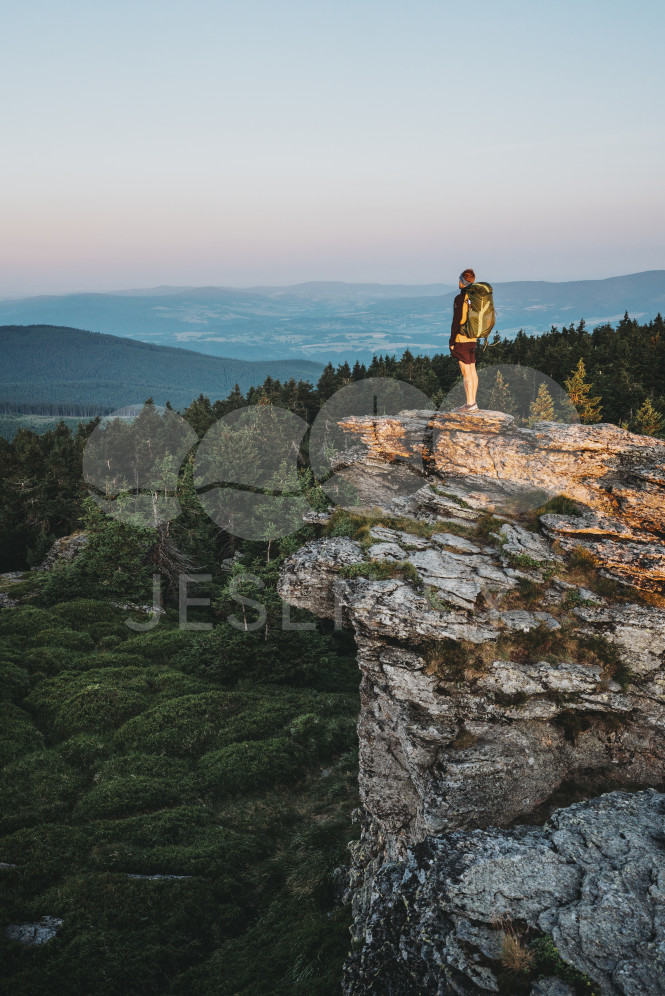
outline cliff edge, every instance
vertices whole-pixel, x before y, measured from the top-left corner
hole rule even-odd
[[[283,599],[354,628],[361,674],[360,754],[361,838],[353,847],[348,893],[354,908],[353,948],[346,965],[345,992],[402,993],[549,992],[544,982],[507,981],[500,954],[515,930],[552,934],[563,957],[609,994],[665,992],[657,951],[665,950],[665,921],[660,896],[663,798],[651,789],[665,783],[665,443],[607,425],[581,426],[544,422],[523,430],[508,416],[488,411],[472,416],[412,410],[395,416],[351,417],[340,423],[345,445],[335,454],[327,490],[339,503],[320,539],[310,541],[284,562],[279,582]],[[634,928],[628,949],[610,941],[622,915],[602,903],[609,870],[624,883],[637,876],[621,900],[626,907],[648,893],[651,913]],[[598,843],[590,879],[581,864],[579,840],[620,838],[629,810],[644,863],[637,874],[631,842],[608,849]],[[473,895],[462,910],[454,882],[478,861],[477,873],[495,898],[480,910]],[[559,884],[540,890],[535,869],[555,854]],[[578,845],[561,858],[563,825],[580,827]],[[599,938],[591,942],[580,926],[581,911]],[[506,852],[512,869],[509,885],[502,880]]]

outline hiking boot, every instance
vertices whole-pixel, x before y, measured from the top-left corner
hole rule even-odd
[[[468,404],[464,404],[452,410],[453,413],[465,413],[469,410],[469,406]]]
[[[473,404],[465,406],[465,412],[468,413],[473,412],[477,412],[479,409],[477,403],[474,402]]]

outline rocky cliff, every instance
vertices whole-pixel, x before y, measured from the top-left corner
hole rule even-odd
[[[535,930],[553,935],[563,957],[609,993],[665,992],[655,953],[665,941],[658,852],[663,828],[661,796],[610,791],[660,786],[665,780],[665,443],[605,425],[588,426],[539,423],[531,429],[519,429],[509,416],[486,411],[473,416],[414,411],[391,417],[354,417],[342,422],[346,445],[335,456],[327,490],[341,502],[320,539],[310,541],[284,563],[279,586],[284,600],[354,628],[362,677],[359,729],[362,836],[354,848],[348,887],[354,910],[353,949],[346,964],[346,993],[471,993],[532,991],[530,973],[506,970],[508,942],[524,946]],[[652,905],[622,948],[611,941],[622,911],[645,894]],[[613,847],[601,842],[619,837],[630,810],[634,835]],[[603,903],[604,890],[620,879],[616,910]],[[538,868],[556,867],[556,883],[538,885]],[[539,981],[533,994],[569,983]],[[575,800],[593,800],[552,816],[554,810]],[[481,879],[487,893],[473,893]]]

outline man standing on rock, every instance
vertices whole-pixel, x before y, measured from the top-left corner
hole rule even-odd
[[[461,274],[459,278],[460,293],[454,298],[454,309],[449,346],[453,357],[458,360],[461,372],[463,377],[467,403],[453,410],[465,413],[478,411],[476,397],[478,378],[475,364],[476,358],[476,339],[468,337],[461,331],[467,321],[469,299],[465,289],[475,282],[475,274],[472,268],[467,268]]]

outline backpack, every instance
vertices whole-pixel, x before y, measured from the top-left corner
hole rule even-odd
[[[469,300],[467,321],[461,330],[464,335],[470,338],[481,339],[487,339],[495,324],[496,318],[493,301],[493,292],[490,284],[482,281],[476,281],[465,290]]]

